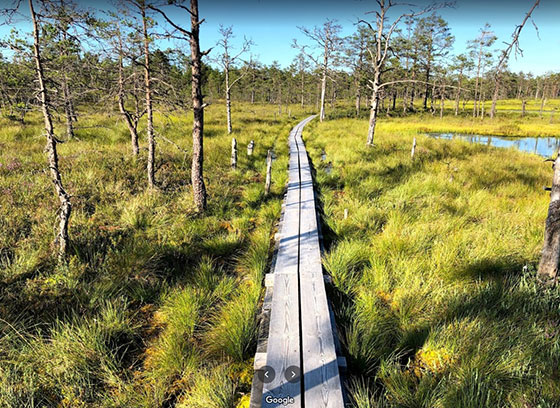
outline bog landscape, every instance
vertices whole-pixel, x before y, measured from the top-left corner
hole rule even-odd
[[[0,407],[247,408],[271,407],[528,408],[560,407],[560,290],[557,284],[560,259],[560,73],[557,59],[559,6],[548,0],[488,1],[404,4],[393,0],[283,2],[199,0],[0,0]]]

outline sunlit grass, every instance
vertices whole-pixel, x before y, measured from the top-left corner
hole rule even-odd
[[[280,214],[282,194],[285,188],[289,129],[305,114],[295,106],[290,109],[296,117],[276,114],[277,107],[238,104],[234,110],[234,132],[239,148],[238,170],[230,170],[231,137],[226,134],[224,108],[216,105],[207,109],[205,128],[205,178],[209,195],[207,213],[202,217],[195,213],[190,182],[192,112],[157,113],[155,130],[180,147],[157,137],[157,190],[147,190],[145,124],[140,125],[141,155],[132,159],[128,132],[118,113],[82,113],[76,127],[76,138],[58,145],[62,176],[74,206],[70,226],[70,258],[67,265],[57,266],[52,246],[57,200],[47,174],[40,115],[28,114],[26,126],[0,118],[0,391],[0,406],[121,407],[160,407],[176,404],[187,407],[230,407],[245,399],[250,387],[262,280],[269,261],[274,226]],[[274,149],[277,159],[273,164],[273,184],[270,196],[263,195],[267,149]],[[248,157],[245,149],[250,140],[255,140],[254,156]],[[64,136],[64,123],[56,120],[56,129]]]
[[[492,101],[485,102],[485,116],[472,118],[473,101],[468,101],[464,110],[461,102],[457,117],[454,113],[454,101],[445,101],[444,115],[440,118],[439,101],[435,101],[435,113],[425,112],[421,104],[417,102],[415,106],[417,113],[402,114],[402,101],[397,101],[396,110],[390,110],[388,117],[385,110],[380,108],[377,130],[389,133],[399,132],[420,133],[445,133],[449,132],[471,134],[510,136],[530,136],[541,137],[560,136],[560,116],[558,110],[560,106],[560,99],[547,100],[542,115],[540,113],[540,100],[529,99],[526,106],[526,116],[521,116],[521,100],[498,100],[496,117],[491,120],[488,115]],[[355,109],[341,102],[339,109],[329,112],[329,116],[335,118],[355,116]],[[365,121],[369,112],[367,106],[362,106],[361,116]]]
[[[510,149],[502,149],[456,141],[450,142],[417,135],[418,144],[414,161],[409,158],[415,123],[409,126],[410,119],[383,119],[380,123],[373,148],[366,148],[367,121],[352,119],[340,119],[311,125],[303,134],[317,171],[317,181],[323,199],[328,249],[324,257],[325,269],[332,275],[335,288],[331,295],[350,370],[350,395],[356,407],[497,407],[556,406],[560,400],[559,374],[560,346],[557,321],[560,317],[560,297],[557,291],[540,288],[536,282],[535,271],[542,243],[549,196],[541,187],[551,184],[552,169],[539,158]],[[440,118],[418,119],[418,123],[427,126]],[[326,153],[326,162],[320,161],[323,148]]]

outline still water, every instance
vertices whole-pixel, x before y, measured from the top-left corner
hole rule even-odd
[[[516,148],[521,151],[536,154],[545,157],[551,157],[557,152],[560,145],[560,137],[543,137],[539,138],[533,137],[512,137],[498,136],[476,135],[453,133],[429,133],[428,136],[439,139],[454,140],[461,140],[473,143],[485,144],[485,145],[504,148]]]

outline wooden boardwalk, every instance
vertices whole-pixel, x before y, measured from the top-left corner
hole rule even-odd
[[[255,377],[251,399],[251,407],[340,408],[344,406],[342,388],[336,351],[336,340],[326,295],[321,259],[318,224],[311,168],[302,138],[302,131],[305,125],[316,116],[311,116],[294,127],[289,136],[290,157],[289,162],[289,179],[282,222],[278,238],[278,248],[273,272],[266,277],[267,292],[263,308],[264,320],[269,322],[267,341],[259,345],[255,359]],[[261,377],[265,371],[267,379]]]

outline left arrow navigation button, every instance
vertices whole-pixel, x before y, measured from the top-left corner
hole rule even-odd
[[[259,379],[264,383],[269,383],[273,381],[276,375],[275,370],[271,367],[269,366],[265,366],[263,367],[257,371]]]

